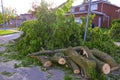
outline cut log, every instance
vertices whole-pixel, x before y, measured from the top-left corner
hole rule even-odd
[[[88,54],[88,58],[93,60],[96,61],[97,69],[105,74],[111,73],[110,72],[110,65],[107,63],[105,63],[96,58],[91,52],[88,47],[84,46],[86,47],[83,47],[87,54]]]
[[[74,63],[71,59],[67,58],[69,65],[70,63],[69,67],[72,69],[74,74],[79,74],[80,72],[80,70],[77,64]]]
[[[84,72],[86,77],[90,77],[91,76],[89,72],[90,67],[91,68],[94,68],[95,70],[96,65],[97,64],[93,61],[87,59],[81,56],[71,47],[69,47],[66,51],[65,53],[71,60],[77,64],[82,68]]]
[[[28,56],[37,55],[41,54],[45,54],[54,55],[55,53],[59,53],[64,52],[67,48],[63,49],[59,49],[53,50],[45,50],[33,53],[28,54]],[[73,47],[74,50],[81,50],[81,46],[76,46],[78,47]]]
[[[65,65],[66,63],[66,62],[65,58],[59,57],[54,57],[50,59],[54,62],[60,63],[58,64]]]
[[[51,59],[53,62],[57,62],[62,65],[65,65],[66,63],[65,57],[64,59],[63,57],[63,53],[58,53],[54,55]]]
[[[66,64],[66,62],[65,58],[60,58],[58,61],[58,63],[62,65]]]
[[[52,65],[52,63],[49,59],[48,57],[44,56],[31,56],[31,58],[35,58],[39,60],[42,64],[43,67],[48,68]]]
[[[101,60],[107,63],[111,66],[111,68],[115,67],[119,66],[118,65],[114,59],[109,55],[108,54],[103,52],[99,50],[94,48],[94,49],[90,51],[94,54],[93,55],[97,57]]]

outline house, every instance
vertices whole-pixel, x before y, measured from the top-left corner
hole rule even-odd
[[[120,13],[118,11],[120,8],[120,7],[117,6],[112,4],[109,2],[105,0],[99,0],[95,1],[92,1],[91,4],[91,9],[90,7],[91,11],[90,10],[91,13],[96,15],[94,19],[93,18],[93,23],[95,26],[102,27],[110,27],[111,25],[112,20],[115,19],[119,19],[120,17]],[[73,14],[75,17],[75,21],[79,22],[83,22],[80,20],[80,17],[85,17],[87,15],[88,11],[88,7],[89,3],[88,5],[88,0],[84,0],[84,1],[81,5],[73,6],[71,8],[71,12],[66,14],[67,15]]]
[[[31,20],[36,20],[36,17],[34,15],[26,13],[27,14],[21,14],[15,18],[14,19],[10,19],[9,22],[8,27],[19,27],[24,21]]]
[[[34,15],[27,13],[25,14],[20,14],[20,17],[19,15],[18,19],[29,20],[36,20],[36,17]]]

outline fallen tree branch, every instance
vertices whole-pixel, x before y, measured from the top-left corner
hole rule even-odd
[[[44,56],[31,56],[31,58],[35,58],[39,60],[42,64],[43,67],[48,68],[52,65],[52,63],[49,59],[48,57]]]
[[[63,49],[59,49],[53,50],[44,50],[37,52],[28,54],[28,56],[30,56],[42,54],[49,54],[53,55],[53,54],[62,52],[66,51],[67,48]],[[83,47],[80,46],[76,46],[78,47],[73,47],[74,50],[79,50]]]

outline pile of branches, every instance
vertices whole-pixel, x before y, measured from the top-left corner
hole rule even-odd
[[[52,66],[54,62],[55,62],[61,65],[64,65],[72,69],[74,74],[80,74],[86,77],[86,78],[90,78],[91,76],[92,75],[88,72],[92,69],[92,70],[96,70],[104,74],[109,74],[111,70],[112,71],[120,68],[118,64],[116,62],[111,56],[106,53],[103,52],[99,50],[94,48],[95,49],[90,50],[88,47],[84,46],[79,46],[75,47],[69,47],[64,49],[50,50],[44,50],[42,51],[29,54],[27,55],[32,58],[36,58],[42,63],[43,67],[48,68]],[[43,56],[42,54],[51,55],[51,57],[45,56],[45,55]]]

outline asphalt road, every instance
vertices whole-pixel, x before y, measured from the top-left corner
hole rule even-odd
[[[5,44],[9,42],[9,41],[13,41],[12,40],[17,38],[20,37],[21,32],[17,32],[19,33],[12,34],[1,36],[0,37],[0,44]]]
[[[51,69],[46,71],[42,71],[40,68],[40,66],[28,67],[24,67],[14,68],[15,63],[16,64],[20,64],[21,63],[20,61],[12,60],[8,61],[10,60],[7,61],[7,58],[3,57],[5,56],[0,56],[0,80],[65,80],[63,79],[65,74],[63,73],[65,72],[59,69]],[[9,41],[13,41],[12,40],[17,38],[20,37],[21,32],[19,32],[17,33],[8,35],[0,36],[0,52],[5,51],[5,46],[3,45],[6,45]],[[3,73],[5,72],[9,73],[9,75],[7,74],[8,75],[1,74]],[[1,45],[2,43],[2,47]]]

